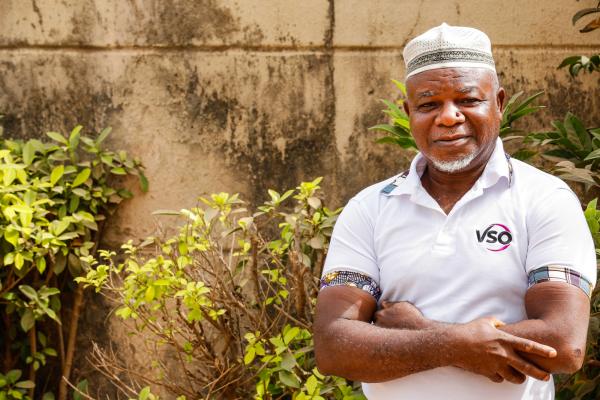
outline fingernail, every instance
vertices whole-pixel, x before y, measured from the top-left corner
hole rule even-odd
[[[544,381],[549,381],[550,380],[550,376],[548,375],[546,375],[544,379]]]

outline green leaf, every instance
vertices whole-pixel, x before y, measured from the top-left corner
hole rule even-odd
[[[65,268],[67,263],[67,259],[65,255],[63,255],[61,251],[55,256],[55,261],[53,269],[54,273],[58,275],[62,273],[63,272]]]
[[[145,292],[144,300],[148,303],[152,302],[153,299],[154,301],[155,295],[155,290],[154,286],[148,286]]]
[[[15,387],[19,388],[28,389],[32,389],[35,387],[35,383],[29,380],[25,380],[27,381],[21,381],[15,384]]]
[[[149,191],[149,183],[147,178],[144,174],[140,172],[139,176],[141,189],[144,193]]]
[[[562,68],[566,66],[571,65],[579,61],[581,57],[582,56],[571,56],[564,59],[557,68],[558,69]]]
[[[111,127],[107,127],[101,132],[96,140],[96,144],[98,145],[102,143],[108,136],[110,133],[112,129]]]
[[[76,389],[73,390],[73,400],[84,400],[84,397],[80,394],[82,393],[87,394],[88,392],[88,381],[85,379],[81,381],[76,385]]]
[[[19,290],[27,297],[31,300],[36,300],[38,299],[38,295],[36,291],[31,286],[27,285],[19,285]]]
[[[61,134],[57,132],[48,132],[45,134],[53,140],[62,144],[67,145],[69,144],[66,138]]]
[[[69,147],[71,150],[75,150],[78,146],[80,137],[80,131],[82,130],[82,126],[78,124],[71,132],[69,138]]]
[[[393,79],[392,80],[392,81],[396,86],[402,93],[405,97],[406,95],[406,87],[404,83],[400,81]]]
[[[80,203],[80,196],[76,195],[77,196],[71,196],[69,203],[69,211],[70,213],[74,213],[78,208]]]
[[[23,267],[24,263],[24,258],[22,254],[21,253],[17,253],[15,254],[14,263],[15,267],[19,270]]]
[[[62,220],[58,220],[52,221],[52,222],[50,226],[50,232],[56,236],[58,236],[64,232],[70,225],[71,223],[69,220],[65,219],[60,219]]]
[[[296,360],[294,356],[290,353],[284,353],[282,357],[281,366],[284,370],[288,371],[292,371],[293,369],[296,365]]]
[[[14,263],[14,259],[15,253],[13,252],[9,252],[4,255],[4,257],[3,261],[4,265],[9,265]]]
[[[35,320],[34,315],[32,310],[28,308],[25,311],[21,317],[20,321],[20,325],[24,332],[28,332],[34,325],[35,324]]]
[[[600,158],[600,148],[591,152],[585,157],[584,161],[594,160],[595,159]]]
[[[42,256],[43,257],[38,257],[36,260],[36,266],[40,274],[43,274],[46,268],[46,261],[44,257]]]
[[[58,355],[56,350],[52,348],[44,348],[43,352],[48,356],[57,357]]]
[[[578,20],[587,15],[600,12],[600,8],[596,7],[597,8],[585,8],[580,10],[572,16],[572,24],[575,25]]]
[[[21,377],[22,375],[22,371],[17,369],[13,369],[15,370],[10,370],[6,375],[6,377],[11,384],[13,384],[17,382]]]
[[[18,244],[18,240],[20,236],[18,231],[13,228],[9,226],[4,233],[4,237],[7,242],[11,244],[16,248]]]
[[[300,332],[300,328],[298,327],[291,327],[285,334],[283,340],[286,345],[290,343],[293,339],[295,339],[299,332]]]
[[[247,365],[251,363],[254,360],[255,356],[255,350],[253,346],[250,346],[246,351],[245,355],[244,356],[244,364]]]
[[[140,391],[139,396],[139,400],[147,400],[150,394],[151,394],[150,387],[146,386]]]
[[[116,175],[127,175],[127,173],[125,169],[121,167],[117,167],[119,168],[114,168],[110,170],[110,172]]]
[[[289,387],[298,388],[300,387],[300,381],[298,377],[294,374],[290,372],[286,371],[279,371],[279,380],[285,385]]]
[[[63,176],[64,172],[64,165],[59,165],[53,169],[50,176],[50,182],[53,187],[59,179]]]
[[[35,145],[33,141],[34,140],[30,140],[24,144],[22,152],[23,160],[23,161],[26,165],[30,165],[32,162],[35,156]]]
[[[306,388],[308,393],[312,395],[316,394],[316,392],[318,388],[318,382],[317,378],[313,375],[312,375],[307,379],[306,384]]]
[[[91,173],[91,169],[90,168],[86,168],[79,172],[79,173],[75,178],[73,182],[72,181],[72,186],[73,188],[78,186],[84,183],[89,177]]]
[[[568,129],[572,129],[576,134],[580,144],[582,148],[588,151],[592,151],[592,144],[590,136],[587,131],[580,119],[579,119],[574,115],[569,113],[565,124]]]

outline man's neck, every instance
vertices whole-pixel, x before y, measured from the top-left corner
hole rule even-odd
[[[438,170],[428,161],[426,169],[421,177],[421,183],[425,189],[440,206],[447,215],[464,194],[469,191],[483,172],[487,163],[487,159],[486,162],[466,170],[453,173],[449,173]]]

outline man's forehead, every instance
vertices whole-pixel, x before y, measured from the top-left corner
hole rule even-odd
[[[472,85],[466,85],[464,86],[459,86],[454,88],[454,92],[462,94],[477,93],[483,90],[481,87]],[[440,89],[433,89],[425,88],[423,89],[417,89],[415,92],[416,97],[420,98],[425,97],[432,97],[440,93]]]

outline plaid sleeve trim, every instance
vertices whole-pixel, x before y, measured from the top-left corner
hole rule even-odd
[[[333,286],[345,285],[346,286],[356,287],[365,291],[372,295],[377,302],[382,294],[379,286],[373,279],[366,275],[355,272],[341,270],[343,271],[336,271],[325,274],[320,281],[320,289]]]
[[[565,282],[575,286],[583,290],[589,298],[590,297],[593,289],[593,284],[576,271],[568,268],[557,265],[551,265],[538,268],[530,272],[528,278],[528,288],[540,282],[555,281]]]

